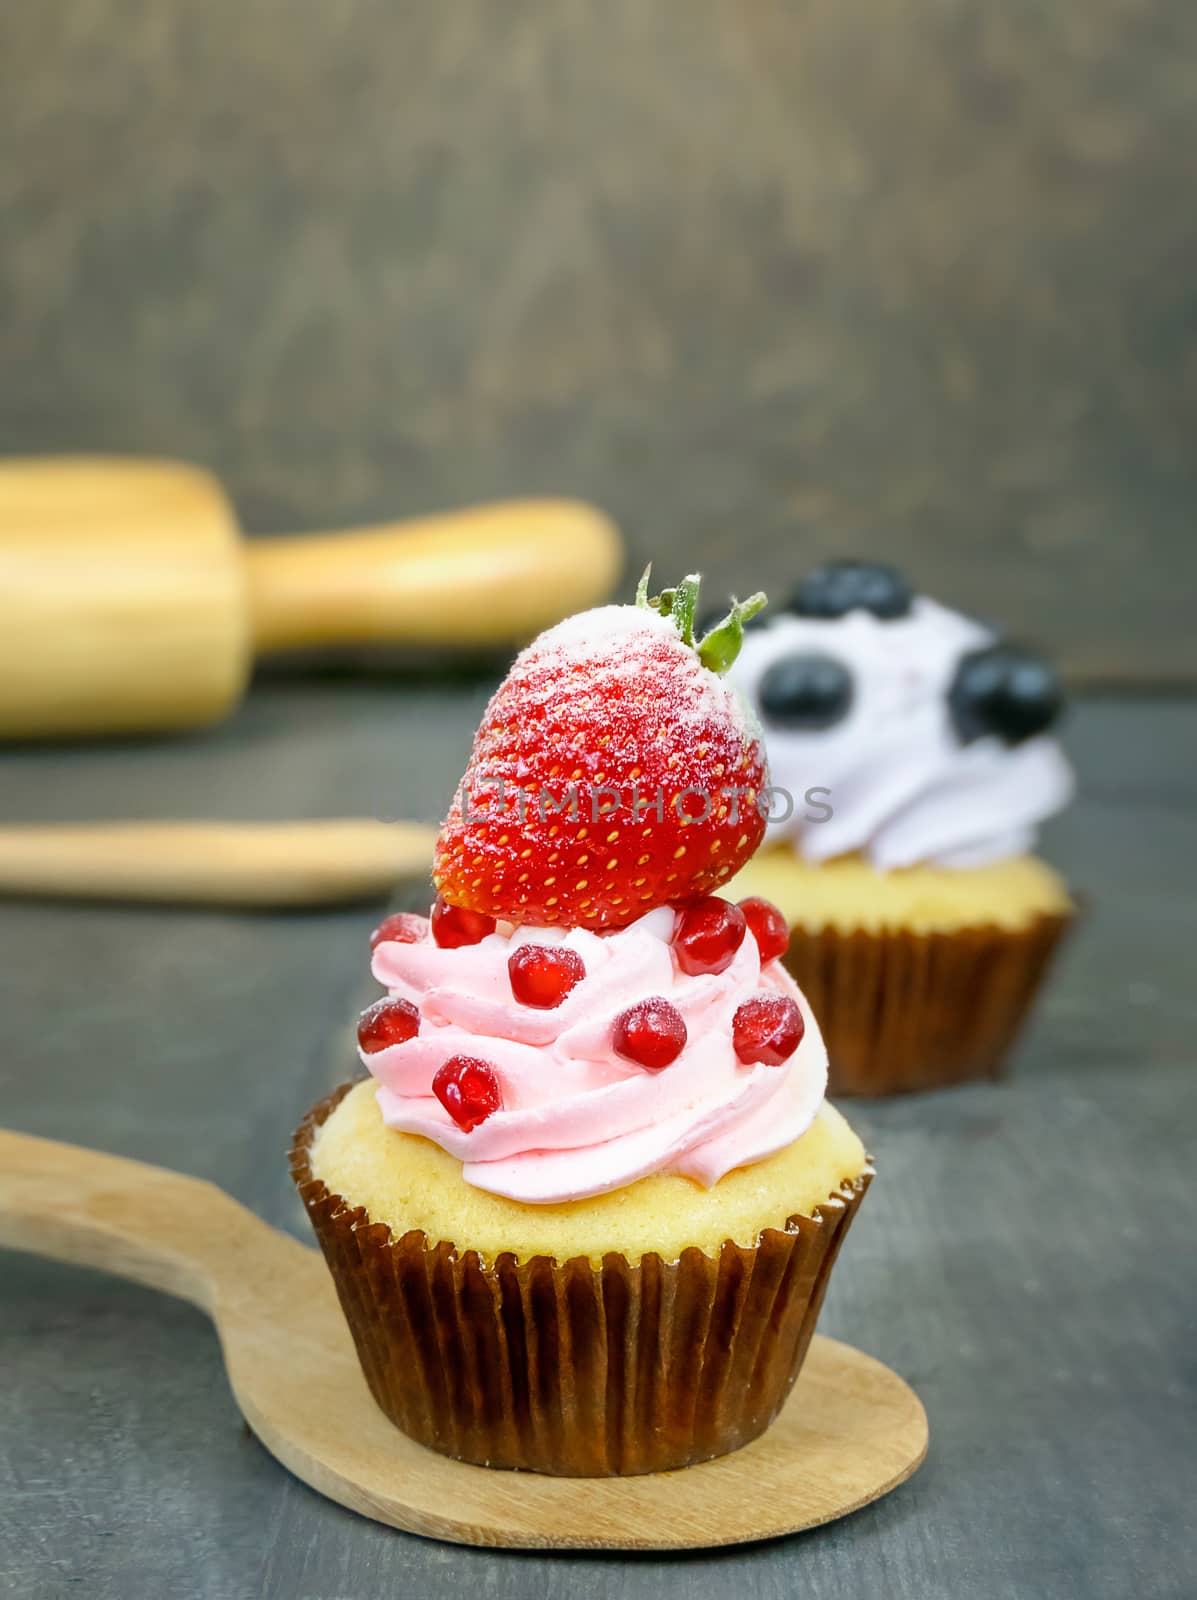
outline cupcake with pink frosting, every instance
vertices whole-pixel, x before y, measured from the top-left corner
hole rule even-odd
[[[431,916],[394,915],[375,932],[371,970],[385,992],[358,1022],[359,1055],[368,1075],[315,1107],[296,1136],[292,1168],[332,1272],[371,1391],[390,1419],[425,1445],[478,1464],[581,1476],[670,1470],[733,1450],[764,1431],[788,1394],[806,1351],[838,1248],[872,1175],[861,1141],[826,1100],[827,1056],[815,1017],[781,961],[789,931],[774,905],[720,894],[760,842],[768,774],[758,725],[724,675],[763,596],[754,596],[696,639],[696,578],[673,589],[570,619],[532,643],[491,700],[438,842]]]

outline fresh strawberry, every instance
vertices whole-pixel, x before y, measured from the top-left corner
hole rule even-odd
[[[453,906],[519,923],[618,928],[662,904],[682,903],[709,894],[730,878],[757,848],[765,827],[761,796],[768,776],[760,731],[735,690],[720,677],[738,652],[744,623],[765,604],[761,594],[734,606],[726,620],[696,643],[692,634],[699,579],[693,577],[649,600],[646,573],[633,606],[608,606],[573,617],[544,633],[519,656],[485,712],[467,769],[437,841],[433,878],[444,900]]]

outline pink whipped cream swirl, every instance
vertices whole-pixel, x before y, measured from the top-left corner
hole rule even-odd
[[[652,1173],[683,1174],[709,1187],[732,1169],[760,1160],[795,1140],[811,1125],[825,1094],[828,1060],[819,1030],[800,991],[776,960],[762,967],[751,931],[723,973],[691,976],[680,971],[671,948],[675,912],[661,907],[615,933],[528,927],[494,932],[475,945],[445,949],[428,939],[414,944],[383,942],[374,951],[372,971],[391,993],[416,1005],[421,1017],[418,1035],[361,1058],[379,1084],[377,1096],[385,1124],[397,1130],[427,1137],[463,1162],[463,1177],[477,1188],[533,1205],[563,1202],[618,1189]],[[747,999],[776,991],[792,997],[802,1009],[806,1032],[796,1052],[782,1066],[740,1063],[732,1045],[732,1016]],[[672,1065],[653,1073],[615,1054],[611,1041],[614,1021],[629,1005],[662,995],[682,1014],[688,1042]],[[564,945],[581,956],[587,975],[555,1010],[535,1010],[513,999],[508,970],[508,956],[519,944]],[[501,1083],[503,1107],[467,1133],[454,1122],[431,1091],[434,1074],[455,1054],[488,1061]]]

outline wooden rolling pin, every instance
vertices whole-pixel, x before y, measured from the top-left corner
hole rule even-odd
[[[104,458],[46,458],[0,462],[0,739],[178,729],[213,723],[237,704],[257,654],[286,648],[375,642],[466,647],[519,644],[558,618],[606,598],[618,576],[621,546],[613,523],[587,504],[560,500],[515,501],[334,534],[241,541],[231,506],[215,478],[202,469],[174,462]]]
[[[258,907],[324,905],[383,898],[405,880],[430,881],[435,828],[358,818],[287,823],[161,822],[0,827],[0,893],[39,897]]]

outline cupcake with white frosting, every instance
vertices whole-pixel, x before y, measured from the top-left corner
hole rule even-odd
[[[786,963],[812,1001],[829,1044],[832,1092],[885,1093],[997,1074],[1075,909],[1060,875],[1034,853],[1039,825],[1070,802],[1073,772],[1051,732],[1064,704],[1060,682],[1046,661],[979,622],[915,593],[890,566],[844,561],[818,567],[799,583],[789,607],[750,632],[730,675],[760,717],[768,748],[773,791],[766,845],[738,876],[731,892],[768,894],[792,925]]]
[[[390,917],[376,933],[371,970],[386,992],[359,1021],[359,1057],[370,1076],[316,1106],[296,1136],[292,1169],[327,1258],[373,1395],[389,1418],[422,1443],[467,1461],[570,1475],[630,1474],[681,1467],[737,1448],[765,1429],[790,1391],[813,1331],[833,1262],[873,1171],[857,1135],[825,1099],[827,1056],[812,1010],[780,960],[788,933],[776,907],[719,893],[760,842],[766,769],[759,729],[724,676],[759,596],[695,640],[696,579],[650,600],[643,583],[636,607],[607,607],[552,629],[524,651],[486,710],[467,772],[438,838],[432,915]]]

